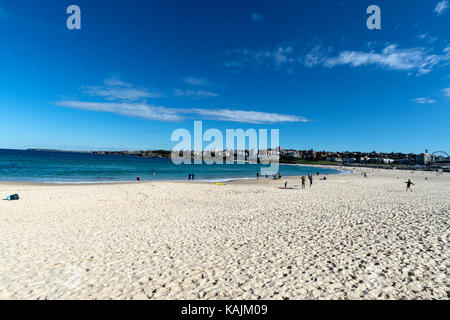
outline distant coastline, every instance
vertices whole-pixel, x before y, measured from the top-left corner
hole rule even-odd
[[[195,181],[216,182],[248,178],[255,179],[258,172],[262,178],[273,179],[272,174],[263,174],[264,170],[269,165],[240,163],[228,164],[174,164],[169,157],[142,157],[117,154],[99,153],[91,152],[86,153],[78,152],[63,152],[46,150],[42,151],[26,150],[10,150],[0,149],[0,181],[45,183],[56,184],[116,183],[121,182],[170,180],[187,181],[189,174],[195,174]],[[340,174],[338,170],[330,168],[321,168],[290,166],[281,164],[278,171],[284,176],[297,176],[320,173],[324,175],[331,174]]]
[[[375,153],[375,151],[370,153],[358,152],[334,152],[307,150],[284,150],[280,147],[279,156],[279,164],[295,164],[309,166],[317,166],[333,168],[340,167],[354,167],[365,168],[388,169],[410,170],[425,171],[437,171],[450,172],[450,157],[435,157],[434,154],[427,154],[428,150],[424,153],[420,154],[386,153]],[[30,148],[26,151],[39,152],[48,152],[71,153],[108,155],[129,156],[148,158],[170,159],[172,151],[166,150],[146,150],[94,151],[81,151],[37,148]],[[192,160],[203,155],[190,150]],[[241,152],[248,156],[249,150],[242,150]],[[225,149],[222,154],[224,160],[227,151]],[[237,154],[235,150],[235,158],[237,158]],[[439,151],[445,156],[445,152]]]

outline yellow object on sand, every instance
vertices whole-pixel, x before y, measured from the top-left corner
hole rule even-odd
[[[216,185],[226,185],[223,183],[216,183]]]

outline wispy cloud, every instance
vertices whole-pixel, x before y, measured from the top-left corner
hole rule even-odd
[[[174,122],[192,118],[234,122],[261,124],[270,124],[288,122],[305,122],[309,120],[299,116],[254,111],[236,110],[225,108],[215,109],[193,108],[170,108],[162,106],[156,106],[143,101],[135,101],[148,97],[146,88],[138,88],[131,84],[114,79],[109,79],[104,82],[104,86],[89,87],[83,91],[91,96],[105,100],[100,102],[96,101],[85,101],[74,99],[64,100],[52,103],[57,106],[75,109],[118,114],[124,116],[167,122]],[[175,95],[198,97],[215,97],[219,95],[211,92],[199,90],[176,90]]]
[[[255,12],[251,14],[251,20],[254,21],[261,21],[263,18],[264,17],[260,14],[256,12]]]
[[[353,67],[357,67],[373,65],[392,70],[397,70],[417,72],[417,74],[425,74],[430,72],[437,65],[442,62],[449,62],[450,56],[448,52],[441,54],[433,54],[424,48],[413,48],[401,49],[396,45],[388,45],[381,52],[369,51],[371,52],[353,51],[342,51],[339,55],[332,57],[324,55],[322,51],[317,54],[312,50],[307,56],[312,55],[309,59],[305,60],[305,65],[310,67],[319,64],[331,68],[341,65],[347,65]]]
[[[198,118],[208,120],[224,121],[233,122],[259,124],[270,124],[291,122],[307,122],[307,119],[300,116],[252,111],[225,109],[218,109],[214,110],[197,108],[188,108],[180,109],[149,105],[144,103],[126,103],[104,102],[87,102],[75,100],[68,100],[55,102],[54,105],[64,107],[82,110],[113,113],[125,116],[167,122],[173,122],[180,121],[187,118]]]
[[[197,86],[205,86],[209,85],[209,81],[205,79],[201,78],[193,77],[186,77],[182,80],[186,83],[190,85]]]
[[[111,79],[107,79],[103,82],[107,85],[110,86],[129,87],[133,87],[133,85],[129,83],[121,81],[115,78],[109,78]]]
[[[179,89],[175,89],[173,93],[177,96],[182,96],[198,98],[211,97],[218,97],[219,95],[213,92],[201,90],[193,90],[185,89],[187,90]]]
[[[446,88],[442,90],[443,94],[448,97],[450,97],[450,88]]]
[[[417,37],[422,40],[426,41],[426,42],[431,44],[435,43],[438,39],[434,37],[433,37],[427,33],[422,33],[424,34],[419,34]]]
[[[242,68],[250,66],[255,66],[272,67],[278,70],[282,70],[290,72],[292,71],[292,66],[295,64],[296,60],[294,56],[294,50],[293,46],[288,45],[284,46],[279,46],[273,49],[256,50],[252,50],[244,48],[236,49],[227,52],[228,60],[222,63],[222,66],[234,68]]]
[[[384,69],[405,71],[419,75],[428,73],[438,66],[443,66],[450,63],[450,50],[447,48],[440,52],[437,52],[431,48],[420,47],[406,48],[401,48],[396,44],[387,45],[377,50],[369,47],[368,51],[360,51],[344,50],[337,53],[333,54],[334,49],[330,46],[314,45],[312,49],[306,52],[301,52],[302,49],[295,46],[295,42],[291,45],[278,46],[274,49],[252,50],[243,48],[231,50],[226,53],[227,59],[221,65],[237,70],[242,70],[247,67],[255,67],[260,70],[262,67],[292,73],[299,67],[303,66],[309,68],[316,66],[321,66],[332,68],[342,65],[353,67],[376,66]],[[418,37],[430,43],[438,40],[427,34],[423,34]]]
[[[435,13],[439,16],[445,13],[449,7],[448,0],[445,0],[438,2],[434,10]]]
[[[160,96],[160,94],[150,92],[144,88],[135,86],[131,84],[114,79],[109,79],[105,81],[103,86],[87,86],[83,87],[85,93],[93,96],[102,97],[108,100],[118,100],[135,101],[140,100],[144,98],[155,98]]]
[[[413,102],[420,104],[431,104],[436,102],[435,100],[428,98],[417,98],[412,100],[415,101]]]
[[[270,124],[291,122],[305,122],[309,121],[306,118],[292,115],[288,115],[275,113],[271,113],[251,111],[238,110],[224,109],[213,110],[193,108],[194,109],[185,110],[189,113],[204,117],[206,119],[216,120],[223,121],[236,122],[258,124]]]
[[[327,57],[328,54],[331,53],[332,48],[324,49],[321,45],[317,45],[307,53],[304,58],[304,65],[307,67],[311,67],[325,63],[328,58]]]
[[[107,112],[127,116],[152,120],[163,121],[169,121],[169,122],[182,120],[182,117],[173,110],[168,108],[149,105],[142,103],[130,103],[100,102],[88,102],[73,100],[66,101],[55,102],[54,105],[76,109],[103,112]]]

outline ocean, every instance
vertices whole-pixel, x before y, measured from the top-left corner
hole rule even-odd
[[[168,180],[187,180],[190,173],[194,173],[196,181],[224,181],[229,180],[255,178],[262,165],[258,164],[237,164],[209,165],[205,164],[197,165],[174,165],[170,159],[154,158],[146,158],[134,156],[108,155],[86,153],[47,151],[17,150],[0,149],[0,181],[32,182],[47,183],[95,183],[136,181],[136,177],[140,177],[141,181]],[[333,169],[301,166],[280,165],[279,172],[284,176],[295,176],[320,173],[322,175],[342,173],[342,171]]]

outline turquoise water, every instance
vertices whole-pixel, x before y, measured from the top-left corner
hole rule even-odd
[[[174,165],[170,159],[146,158],[131,156],[103,155],[84,153],[41,151],[12,150],[0,149],[0,181],[40,182],[57,183],[115,182],[135,181],[138,176],[142,181],[157,180],[187,180],[189,173],[195,173],[195,180],[206,181],[221,181],[233,179],[255,178],[261,167],[261,164],[199,165]],[[332,169],[300,166],[280,165],[279,172],[285,176],[295,176],[320,173],[321,175],[341,173]]]

